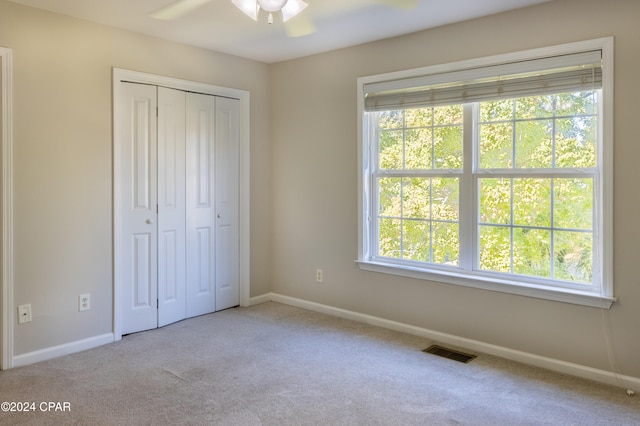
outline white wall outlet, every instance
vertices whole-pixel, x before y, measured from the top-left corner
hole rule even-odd
[[[316,281],[320,283],[324,282],[323,281],[323,270],[321,269],[317,269],[316,272]]]
[[[20,324],[27,323],[32,321],[32,317],[31,304],[24,304],[26,305],[22,305],[18,306],[18,323]]]
[[[90,294],[83,294],[79,296],[78,302],[79,306],[78,307],[79,311],[83,311],[90,310]]]

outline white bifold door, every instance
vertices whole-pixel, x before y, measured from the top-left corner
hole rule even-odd
[[[121,152],[119,216],[121,223],[118,259],[122,268],[121,314],[123,334],[159,327],[179,320],[239,305],[238,187],[239,137],[238,100],[142,84],[121,82],[119,114]]]

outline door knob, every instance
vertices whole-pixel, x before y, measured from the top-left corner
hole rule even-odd
[[[217,214],[217,218],[222,218],[222,216],[219,212],[219,214]]]
[[[147,219],[146,222],[148,224],[153,224],[154,222],[154,220],[152,219]]]

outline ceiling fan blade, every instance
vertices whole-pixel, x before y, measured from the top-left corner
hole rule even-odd
[[[301,0],[288,0],[281,10],[284,23],[296,16],[304,10],[308,5],[307,3]]]
[[[176,19],[184,15],[192,10],[197,8],[212,0],[179,0],[169,4],[166,6],[159,9],[151,14],[151,17],[161,20],[169,20]]]
[[[255,21],[257,21],[258,12],[258,8],[257,4],[255,0],[232,0],[232,3],[241,11]]]
[[[374,2],[392,7],[403,9],[410,10],[414,8],[419,4],[419,0],[374,0]]]
[[[285,31],[289,37],[300,37],[308,35],[313,33],[316,31],[316,27],[311,19],[308,14],[300,14],[289,20],[284,23]]]

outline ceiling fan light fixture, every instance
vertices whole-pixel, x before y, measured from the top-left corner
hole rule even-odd
[[[258,4],[260,8],[268,12],[276,12],[282,9],[288,2],[288,0],[257,0],[257,4]]]
[[[258,20],[258,11],[261,9],[268,13],[268,23],[273,23],[273,13],[280,11],[282,12],[283,22],[285,22],[298,14],[308,6],[308,4],[302,0],[231,0],[234,5],[249,17],[256,21]]]

